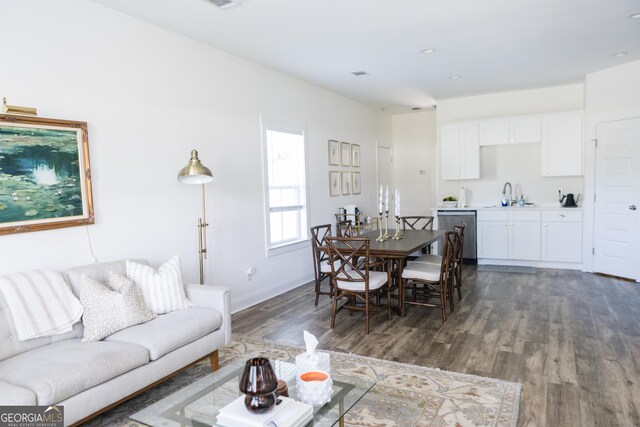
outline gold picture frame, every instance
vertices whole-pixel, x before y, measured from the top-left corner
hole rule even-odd
[[[92,224],[95,222],[89,156],[87,122],[0,114],[0,235],[37,231]]]

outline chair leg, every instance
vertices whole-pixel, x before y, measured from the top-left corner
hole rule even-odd
[[[367,294],[365,301],[365,335],[368,335],[369,331],[369,297]]]
[[[456,286],[458,294],[458,299],[460,302],[462,298],[461,293],[461,281],[462,283],[461,274],[461,266],[460,266],[457,272],[456,279]]]
[[[445,292],[440,292],[441,308],[443,322],[445,322],[447,317],[446,312],[446,296]]]
[[[330,324],[331,329],[334,329],[335,325],[335,321],[337,309],[337,300],[338,300],[337,296],[334,296],[332,299],[332,307],[331,326]]]

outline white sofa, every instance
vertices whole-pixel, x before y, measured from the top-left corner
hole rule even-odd
[[[82,322],[75,323],[72,331],[61,335],[22,341],[15,339],[15,330],[5,302],[0,293],[0,405],[64,405],[65,425],[80,423],[116,405],[202,359],[210,358],[213,370],[217,369],[218,350],[231,342],[230,290],[222,287],[194,285],[185,285],[185,291],[195,307],[164,314],[149,322],[124,329],[99,342],[81,342],[83,331]],[[83,273],[105,283],[109,270],[125,275],[125,260],[72,268],[61,273],[78,297]]]

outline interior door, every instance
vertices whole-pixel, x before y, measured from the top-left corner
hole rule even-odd
[[[393,164],[392,149],[388,147],[378,146],[377,149],[377,177],[376,200],[376,209],[377,207],[377,197],[380,185],[382,185],[385,190],[388,185],[389,191],[389,205],[391,211],[393,211],[394,202],[393,199],[394,195],[393,176]],[[393,213],[389,214],[393,216]]]
[[[597,124],[595,221],[594,240],[594,271],[603,273],[640,280],[640,219],[640,118]]]

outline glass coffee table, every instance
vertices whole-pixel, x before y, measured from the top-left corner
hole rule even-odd
[[[174,392],[142,410],[130,416],[132,420],[145,425],[166,427],[183,426],[215,426],[218,411],[241,395],[238,384],[247,360],[253,356],[246,355],[214,372],[197,380]],[[376,382],[332,373],[333,385],[333,395],[330,402],[322,406],[314,406],[313,422],[307,424],[315,426],[343,426],[345,414],[374,386]],[[296,399],[295,361],[270,360],[278,378],[287,381],[289,397]]]

